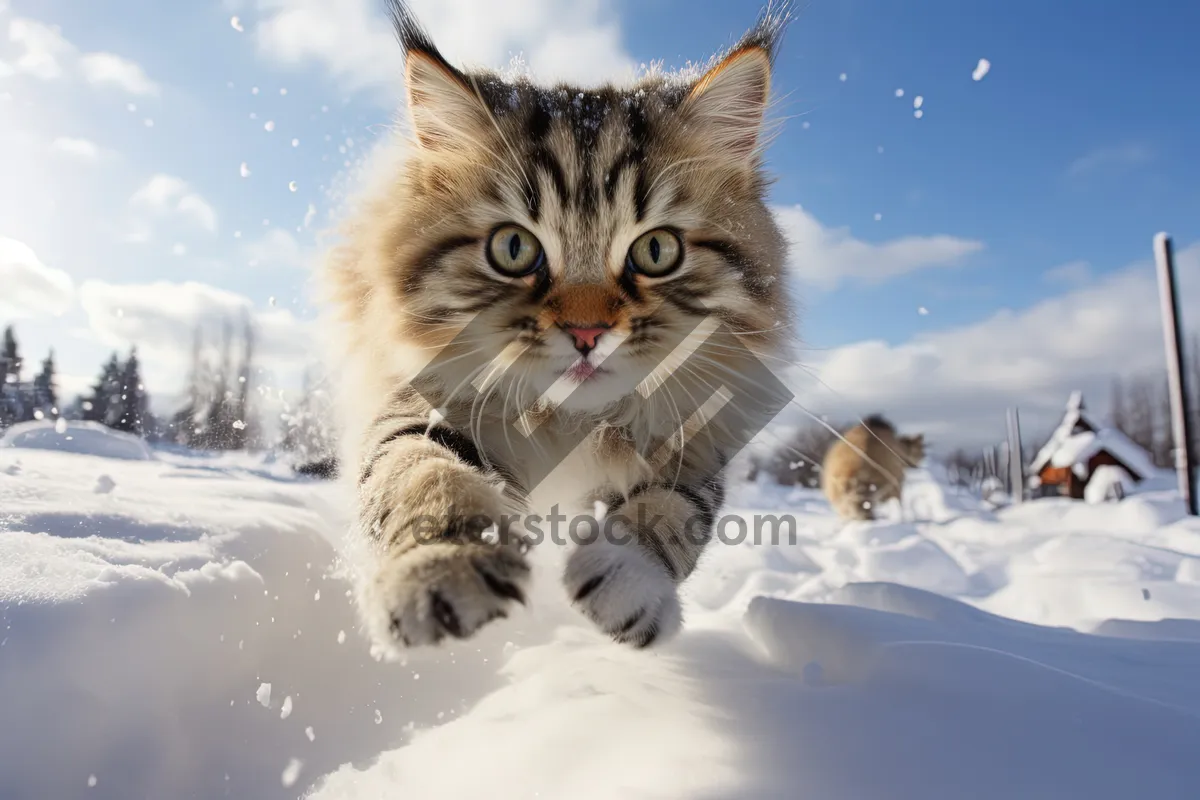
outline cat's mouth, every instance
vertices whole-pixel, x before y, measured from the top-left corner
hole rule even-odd
[[[564,371],[563,376],[578,383],[583,383],[606,373],[605,369],[599,365],[594,364],[585,358],[581,358]]]
[[[587,357],[577,358],[570,363],[556,368],[547,374],[549,386],[545,389],[545,397],[556,406],[568,411],[596,411],[619,401],[628,393],[622,381],[615,379],[621,372],[613,366],[599,363]]]

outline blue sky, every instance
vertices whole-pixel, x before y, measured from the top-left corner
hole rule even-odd
[[[775,116],[785,124],[769,152],[773,203],[796,246],[791,267],[805,307],[801,361],[820,378],[808,406],[842,417],[883,408],[905,423],[967,439],[1002,417],[1004,404],[1020,403],[1049,420],[1073,387],[1099,393],[1113,372],[1152,369],[1162,360],[1151,274],[1144,265],[1156,230],[1171,230],[1181,251],[1186,306],[1199,308],[1200,255],[1199,102],[1200,53],[1187,34],[1200,28],[1200,9],[1172,3],[1019,2],[815,0],[801,4],[777,63]],[[0,322],[15,320],[31,359],[56,346],[68,389],[90,379],[108,349],[139,344],[151,390],[168,399],[182,385],[192,325],[244,307],[260,318],[272,385],[291,387],[319,343],[307,286],[317,233],[341,205],[341,188],[386,131],[402,98],[398,54],[373,0],[111,0],[0,0],[0,169],[10,187],[0,194],[0,270],[19,291],[0,292]],[[537,73],[596,79],[660,58],[670,67],[705,58],[749,27],[762,5],[756,1],[416,0],[413,4],[451,58],[502,66],[521,51]],[[980,57],[993,65],[981,81],[971,79]]]

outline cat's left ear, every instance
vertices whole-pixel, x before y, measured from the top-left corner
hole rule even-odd
[[[488,111],[467,78],[437,56],[423,51],[409,51],[406,57],[406,81],[411,115],[417,140],[424,149],[434,151],[465,150],[487,126]]]
[[[434,151],[465,150],[489,124],[489,112],[467,76],[446,61],[402,0],[389,0],[390,10],[399,41],[405,52],[405,76],[410,109],[416,138],[424,149]]]
[[[759,149],[765,112],[769,97],[773,56],[790,15],[790,9],[786,4],[781,11],[764,14],[758,25],[726,56],[693,85],[684,103],[684,110],[698,128],[705,145],[740,158],[748,158]]]

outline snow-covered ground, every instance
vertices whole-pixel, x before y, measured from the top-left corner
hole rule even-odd
[[[744,484],[732,493],[730,514],[794,514],[797,542],[716,544],[686,589],[687,627],[677,640],[651,653],[631,651],[605,641],[568,608],[551,568],[561,555],[543,547],[532,605],[471,641],[389,662],[375,660],[357,625],[336,554],[348,500],[334,484],[298,480],[260,459],[156,453],[147,461],[0,446],[0,797],[9,798],[458,798],[921,798],[1192,798],[1200,795],[1200,530],[1171,493],[1142,493],[1114,505],[1045,500],[992,512],[923,471],[912,471],[904,509],[888,521],[840,525],[814,492]]]

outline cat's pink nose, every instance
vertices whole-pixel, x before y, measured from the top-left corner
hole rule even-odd
[[[609,329],[608,326],[571,326],[567,325],[562,328],[573,338],[576,349],[585,355],[595,348],[598,338]]]

